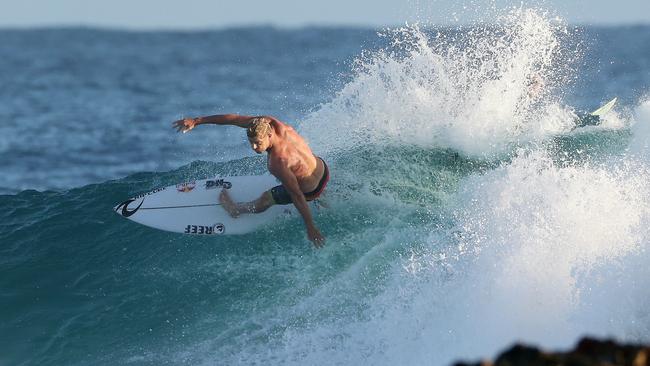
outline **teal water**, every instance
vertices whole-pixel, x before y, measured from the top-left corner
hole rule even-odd
[[[439,199],[435,195],[458,180],[453,155],[442,152],[416,151],[415,161],[452,160],[446,180],[440,187],[425,185],[402,188],[392,181],[399,171],[388,171],[385,180],[347,186],[334,183],[329,196],[332,207],[318,214],[318,222],[332,244],[321,252],[314,252],[305,238],[301,222],[294,220],[249,235],[217,238],[193,238],[157,231],[125,221],[110,210],[111,204],[134,193],[134,189],[148,189],[171,184],[189,175],[233,171],[224,164],[199,162],[170,173],[141,173],[123,179],[61,192],[24,191],[16,195],[2,197],[1,206],[13,208],[3,213],[2,242],[13,244],[3,248],[3,287],[5,302],[5,335],[12,335],[8,342],[16,340],[14,357],[26,352],[33,353],[33,363],[48,363],[63,355],[66,363],[111,363],[116,359],[128,359],[135,353],[158,364],[160,354],[146,355],[149,347],[166,350],[182,348],[208,336],[224,346],[238,347],[236,339],[252,332],[271,332],[261,338],[271,338],[293,324],[299,326],[341,315],[341,306],[354,315],[363,311],[363,301],[355,300],[357,290],[371,295],[377,292],[390,262],[407,249],[394,242],[378,253],[379,258],[366,258],[367,253],[392,229],[416,227],[435,220],[430,217],[431,207],[423,208],[417,202]],[[296,304],[297,300],[317,291],[364,258],[369,262],[356,282],[337,289],[339,296],[346,292],[353,296],[310,314],[292,315],[290,324],[280,323],[269,328],[267,314]],[[381,199],[384,191],[415,203],[413,208],[399,212],[391,198]],[[360,165],[386,163],[381,154],[371,156],[364,150],[358,154]],[[113,350],[105,359],[96,359],[94,347],[109,340]],[[346,200],[362,200],[353,209],[343,209]],[[380,202],[365,201],[365,196],[376,197]],[[235,165],[246,166],[248,162],[242,159]]]

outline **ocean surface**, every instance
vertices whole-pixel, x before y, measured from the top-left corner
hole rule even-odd
[[[501,14],[495,24],[459,27],[411,26],[389,29],[337,28],[278,29],[265,27],[191,32],[136,32],[87,28],[0,30],[0,330],[0,365],[449,365],[453,360],[490,358],[514,341],[531,342],[550,349],[567,349],[583,334],[650,343],[650,26],[576,27],[536,10],[520,9]],[[199,237],[168,233],[139,225],[114,214],[111,207],[129,197],[178,182],[224,174],[264,174],[266,160],[249,149],[243,130],[233,127],[201,126],[186,134],[177,134],[170,125],[177,118],[221,113],[270,114],[292,125],[330,165],[331,179],[325,199],[330,208],[319,211],[314,220],[328,241],[321,251],[311,247],[300,219],[285,220],[247,235]],[[587,112],[618,96],[618,104],[597,123],[580,123]]]

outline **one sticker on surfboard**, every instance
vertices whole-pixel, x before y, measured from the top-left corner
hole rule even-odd
[[[225,226],[220,223],[210,226],[198,225],[194,225],[188,224],[185,228],[184,234],[205,235],[211,235],[215,234],[220,235],[225,232]]]
[[[223,179],[216,179],[212,180],[206,180],[205,187],[205,189],[211,189],[222,188],[229,189],[232,187],[232,183]]]

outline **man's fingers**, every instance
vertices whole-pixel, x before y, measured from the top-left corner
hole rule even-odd
[[[193,121],[190,119],[182,119],[184,120],[179,120],[172,123],[173,128],[177,128],[177,132],[181,132],[185,133],[189,131],[194,128],[194,126],[191,122]]]
[[[324,239],[314,239],[313,242],[314,246],[319,249],[323,247],[324,245]]]
[[[192,128],[185,124],[185,120],[180,120],[172,123],[172,128],[174,128],[178,131],[176,132],[182,132],[184,133],[190,130]]]

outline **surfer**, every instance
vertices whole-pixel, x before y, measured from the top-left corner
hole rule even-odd
[[[306,142],[292,127],[270,116],[244,116],[233,114],[226,114],[183,119],[173,122],[173,126],[179,132],[185,133],[202,124],[231,125],[246,128],[248,139],[252,149],[259,154],[268,152],[267,165],[269,172],[279,179],[282,184],[264,192],[258,199],[250,202],[238,203],[234,202],[225,189],[221,192],[219,199],[226,211],[233,217],[237,217],[242,214],[263,212],[275,204],[284,205],[293,203],[303,218],[309,239],[318,249],[324,245],[324,238],[314,223],[307,201],[311,201],[319,197],[325,189],[329,179],[329,170],[323,159],[315,156]]]
[[[601,117],[608,113],[613,107],[616,104],[617,98],[613,98],[613,99],[592,112],[578,111],[575,112],[575,116],[573,120],[574,126],[572,126],[571,130],[575,130],[577,128],[589,126],[597,126],[602,122]],[[545,91],[545,82],[539,74],[535,74],[529,79],[527,84],[528,90],[528,96],[531,101],[536,101],[540,99]]]

